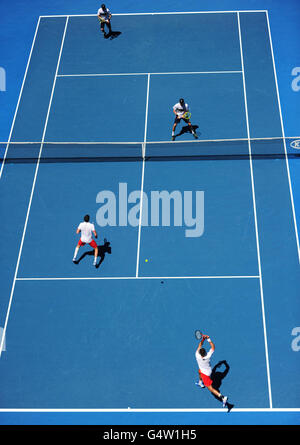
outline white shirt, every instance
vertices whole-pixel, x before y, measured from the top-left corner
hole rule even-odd
[[[176,103],[173,107],[174,112],[179,116],[182,116],[185,112],[189,111],[189,106],[186,102],[184,106],[183,107],[180,103]]]
[[[204,375],[210,376],[212,372],[212,369],[210,363],[210,359],[214,351],[212,348],[211,348],[204,358],[203,358],[197,350],[195,354],[199,369],[200,369],[201,373],[206,374]]]
[[[92,232],[96,230],[95,229],[94,224],[87,222],[81,222],[78,227],[78,231],[79,229],[81,232],[81,241],[85,243],[90,243],[92,240]]]
[[[98,16],[100,15],[101,18],[107,20],[108,20],[111,14],[109,9],[107,7],[105,13],[101,7],[98,11]]]

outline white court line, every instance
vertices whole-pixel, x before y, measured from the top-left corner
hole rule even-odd
[[[143,13],[112,13],[112,16],[143,16],[166,15],[178,15],[187,14],[185,15],[194,14],[234,14],[239,12],[244,13],[259,13],[266,12],[266,10],[242,10],[224,11],[201,11],[169,12],[157,12],[149,13],[151,12]],[[39,17],[44,18],[68,17],[72,18],[73,17],[97,17],[97,13],[89,13],[91,14],[58,15],[43,15]]]
[[[226,409],[222,408],[159,408],[155,409],[155,408],[150,409],[146,408],[115,408],[117,409],[110,408],[106,409],[104,408],[92,409],[94,408],[72,409],[50,408],[46,409],[40,408],[41,409],[35,408],[6,408],[1,408],[0,413],[5,412],[14,412],[35,413],[37,412],[46,413],[103,413],[108,412],[113,413],[117,413],[121,412],[126,413],[134,412],[143,413],[160,413],[164,412],[179,413],[183,412],[196,413],[206,413],[218,412],[222,413],[227,414]],[[230,412],[251,413],[285,413],[292,412],[290,413],[300,412],[300,408],[233,408]]]
[[[12,123],[5,151],[1,166],[0,173],[0,179],[1,179],[4,166],[7,155],[7,153],[11,139],[15,123],[16,118],[18,111],[20,102],[24,87],[32,55],[33,49],[35,44],[36,38],[38,32],[40,21],[40,17],[36,26],[36,27],[28,59],[27,64],[23,78],[23,79],[16,107]]]
[[[254,275],[246,276],[237,275],[235,276],[161,276],[159,277],[147,276],[109,277],[17,277],[16,280],[19,281],[66,281],[71,280],[69,281],[78,280],[160,280],[195,279],[260,279],[259,275]]]
[[[138,277],[139,273],[140,246],[141,234],[142,223],[143,209],[143,196],[144,184],[145,162],[145,149],[147,137],[148,115],[149,98],[150,84],[150,75],[148,72],[147,80],[147,84],[146,105],[145,117],[144,136],[143,151],[142,176],[141,181],[140,204],[140,211],[139,220],[138,239],[137,252],[136,271],[136,277]]]
[[[298,254],[298,260],[300,264],[300,248],[298,231],[297,224],[295,208],[294,203],[293,193],[290,174],[289,163],[287,153],[284,124],[283,125],[283,120],[279,90],[275,60],[272,41],[270,25],[269,20],[268,11],[266,11],[266,15],[268,27],[270,45],[272,56],[274,76],[275,80],[277,96],[281,126],[282,134],[283,138],[286,164],[287,173],[289,186],[292,209],[293,218]]]
[[[240,74],[243,72],[239,70],[229,70],[223,71],[225,70],[221,71],[200,71],[178,72],[160,72],[142,73],[144,72],[138,73],[90,73],[84,74],[86,73],[78,74],[61,74],[56,77],[62,78],[65,77],[91,77],[114,76],[148,76],[148,74],[153,75],[182,75],[205,74],[236,74],[236,73]]]
[[[237,13],[238,27],[239,32],[240,48],[241,60],[243,72],[243,83],[244,95],[245,109],[247,129],[248,141],[250,160],[250,167],[252,190],[253,207],[254,215],[256,238],[257,254],[259,274],[260,287],[261,303],[263,323],[265,349],[266,361],[267,373],[268,387],[270,408],[272,408],[272,396],[271,385],[270,372],[268,350],[267,334],[264,304],[264,297],[261,266],[260,248],[258,228],[257,215],[256,202],[254,181],[254,177],[252,161],[252,157],[250,135],[250,131],[248,109],[247,96],[245,76],[244,63],[243,49],[240,19],[239,13]]]
[[[48,121],[54,93],[56,82],[56,78],[59,67],[65,38],[68,21],[67,17],[66,21],[63,35],[56,69],[50,98],[46,118],[40,148],[33,181],[29,202],[27,210],[25,222],[20,246],[18,256],[17,262],[14,275],[13,283],[10,295],[9,303],[4,326],[3,331],[2,339],[0,347],[0,358],[1,358],[6,331],[14,292],[16,280],[18,272],[24,241],[28,223],[35,186],[40,163],[41,154],[42,154],[43,145],[47,128]]]
[[[140,141],[134,141],[130,142],[126,141],[117,142],[111,141],[45,141],[42,143],[49,145],[67,145],[71,144],[76,145],[95,145],[99,144],[112,145],[142,145],[146,142]],[[240,142],[249,141],[248,136],[247,138],[207,139],[190,140],[160,141],[147,141],[145,145],[152,144],[187,144],[185,143],[194,144],[214,142]],[[0,143],[0,144],[5,145],[9,143],[12,145],[39,145],[43,142],[39,141],[20,141],[10,142],[4,141]],[[283,136],[275,136],[271,137],[250,138],[250,141],[268,141],[284,139]],[[284,138],[287,139],[300,139],[300,136],[289,136]]]

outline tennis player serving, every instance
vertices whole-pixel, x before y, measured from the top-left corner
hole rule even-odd
[[[190,121],[191,115],[190,111],[189,110],[189,106],[185,101],[183,98],[180,98],[178,103],[176,103],[173,107],[173,111],[175,115],[175,118],[172,130],[172,141],[176,140],[175,139],[175,130],[178,123],[182,120],[188,124],[191,132],[196,139],[198,139],[198,137]]]
[[[210,377],[212,372],[210,361],[211,357],[215,350],[215,346],[208,335],[203,335],[202,339],[199,344],[195,354],[199,369],[199,381],[195,384],[202,387],[202,388],[206,387],[209,391],[220,399],[223,403],[223,407],[226,407],[228,397],[223,395],[212,387],[213,382]],[[210,345],[210,349],[207,353],[204,347],[202,347],[205,340],[207,340]]]

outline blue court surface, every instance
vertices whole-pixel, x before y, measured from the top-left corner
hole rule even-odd
[[[185,15],[185,25],[189,30],[189,41],[179,38],[174,45],[174,35],[182,25],[180,13],[113,15],[113,35],[103,38],[95,15],[39,17],[25,80],[9,141],[1,146],[3,155],[0,186],[1,204],[0,228],[6,242],[1,244],[2,293],[0,302],[1,350],[0,370],[1,388],[0,406],[2,414],[33,412],[37,415],[54,410],[103,416],[99,422],[116,423],[245,423],[253,413],[256,423],[300,423],[299,336],[300,249],[289,165],[297,161],[297,149],[283,131],[268,14],[264,11],[242,12],[192,13]],[[209,334],[217,347],[212,359],[214,386],[230,398],[231,413],[206,389],[196,387],[197,372],[195,328]],[[80,248],[77,265],[71,261],[79,237],[75,230],[87,212],[98,233],[99,254],[97,267],[93,267],[93,250],[88,246]],[[182,97],[188,102],[199,139],[195,140],[185,124],[176,126],[176,141],[170,141],[174,115],[171,108]],[[171,199],[158,203],[159,214],[154,214],[155,198],[160,192]],[[169,213],[164,213],[164,205],[169,206]]]

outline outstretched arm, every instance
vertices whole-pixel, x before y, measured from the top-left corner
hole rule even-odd
[[[211,348],[214,352],[215,348],[215,347],[214,343],[213,343],[208,335],[203,335],[203,339],[204,339],[203,341],[206,339],[209,343],[211,347]]]

